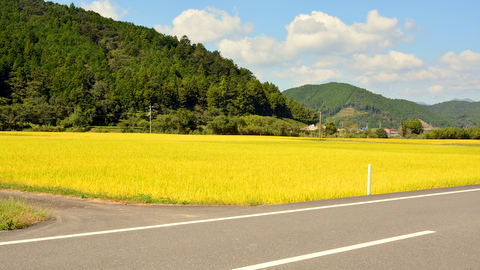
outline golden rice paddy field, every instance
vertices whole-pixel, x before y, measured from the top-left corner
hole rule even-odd
[[[225,136],[97,133],[50,133],[0,132],[0,187],[30,186],[72,189],[89,194],[98,194],[113,198],[123,198],[141,196],[157,199],[162,198],[169,202],[200,204],[236,204],[241,205],[272,204],[365,195],[366,191],[368,163],[373,165],[372,194],[475,184],[480,184],[480,140],[398,140],[388,139],[322,140],[310,138],[271,137],[259,136]]]

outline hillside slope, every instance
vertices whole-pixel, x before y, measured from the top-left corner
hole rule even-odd
[[[446,116],[455,121],[456,125],[462,127],[469,127],[476,126],[480,125],[480,102],[462,101],[449,101],[426,107],[431,111],[440,115]]]
[[[349,84],[332,82],[327,84],[317,85],[305,85],[300,87],[284,90],[283,94],[316,111],[321,111],[328,120],[338,123],[350,121],[363,127],[384,127],[397,128],[403,120],[419,118],[437,127],[451,126],[455,126],[455,122],[447,117],[439,115],[423,106],[407,100],[389,99],[361,88]]]
[[[102,17],[98,13],[71,6],[60,5],[40,0],[3,0],[0,9],[0,129],[16,129],[29,124],[55,125],[66,119],[90,125],[111,125],[137,112],[145,112],[151,105],[155,114],[167,113],[171,110],[185,109],[203,114],[247,115],[251,114],[289,118],[305,122],[311,122],[315,114],[294,101],[287,99],[275,85],[258,81],[249,70],[237,66],[233,61],[223,58],[218,51],[208,52],[202,44],[192,44],[187,36],[180,39],[159,33],[151,29]]]

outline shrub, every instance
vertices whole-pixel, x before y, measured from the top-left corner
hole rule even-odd
[[[65,130],[66,129],[61,126],[51,126],[45,125],[31,125],[31,130],[37,132],[64,132]]]
[[[379,139],[380,138],[388,138],[388,135],[386,131],[384,130],[386,129],[380,128],[375,131],[375,132]]]
[[[158,115],[154,121],[152,121],[152,129],[156,132],[171,134],[187,134],[191,133],[197,129],[197,116],[194,112],[183,109],[172,111],[168,114]]]
[[[210,131],[214,134],[223,135],[235,135],[239,134],[239,128],[243,123],[242,119],[241,119],[237,117],[228,117],[224,115],[220,115],[215,117],[212,121],[208,122],[207,127],[206,125],[207,132]]]

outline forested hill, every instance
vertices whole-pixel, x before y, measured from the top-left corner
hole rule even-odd
[[[326,118],[337,123],[348,121],[363,127],[367,126],[372,127],[383,127],[398,128],[402,120],[413,119],[419,118],[436,127],[457,126],[454,120],[448,117],[440,115],[430,110],[426,107],[407,100],[389,99],[361,88],[349,84],[332,82],[320,85],[306,85],[299,87],[286,90],[283,92],[286,96],[294,99],[300,103],[317,111],[321,111]]]
[[[430,110],[436,113],[441,115],[446,116],[454,120],[459,127],[469,127],[476,126],[480,125],[480,102],[460,101],[450,101],[437,104],[426,107]]]
[[[295,119],[306,123],[314,120],[315,113],[292,100],[288,100],[275,85],[258,81],[249,70],[237,66],[233,61],[223,58],[220,53],[207,51],[202,44],[192,44],[187,37],[177,38],[159,33],[151,29],[102,17],[96,13],[73,6],[66,6],[40,0],[2,0],[0,7],[0,128],[11,129],[27,124],[46,125],[55,125],[66,119],[90,125],[111,125],[137,112],[144,112],[152,106],[155,115],[181,109],[203,114],[236,116],[253,114]]]

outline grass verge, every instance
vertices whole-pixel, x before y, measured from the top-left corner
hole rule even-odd
[[[68,188],[58,187],[52,187],[32,186],[23,184],[13,183],[0,183],[0,189],[6,189],[22,191],[32,193],[44,193],[77,197],[84,199],[101,199],[121,202],[128,203],[135,203],[158,204],[193,204],[193,202],[173,200],[169,198],[154,198],[150,195],[146,195],[141,193],[133,196],[111,196],[103,194],[92,193],[84,192],[77,190]]]
[[[13,197],[9,196],[8,198],[0,198],[0,230],[6,230],[21,229],[47,219],[50,218],[51,215],[48,210],[44,209],[38,209],[29,203],[24,199],[17,199]]]

